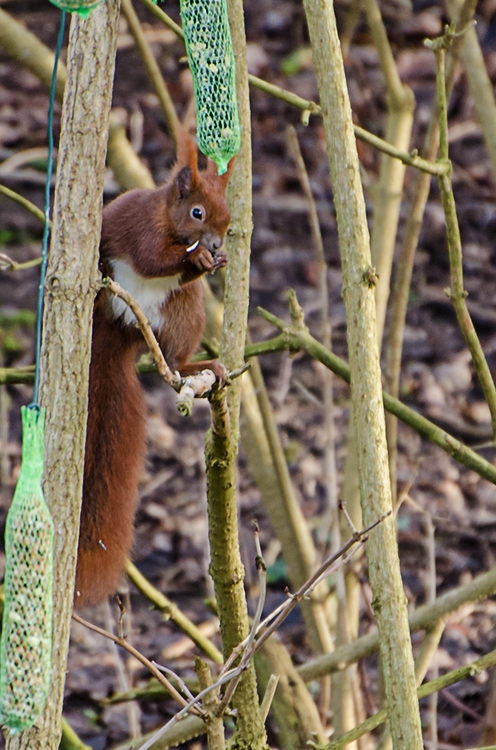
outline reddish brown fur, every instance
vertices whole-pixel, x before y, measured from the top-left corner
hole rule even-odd
[[[75,599],[77,604],[93,603],[102,599],[118,586],[126,556],[131,548],[133,533],[133,519],[137,498],[137,487],[145,451],[145,412],[142,392],[135,366],[138,343],[130,339],[125,329],[116,322],[112,325],[96,307],[94,318],[85,465],[84,470],[84,492],[78,558]]]
[[[230,220],[224,194],[230,170],[222,177],[217,176],[215,167],[198,172],[196,149],[189,138],[185,138],[178,149],[178,162],[166,184],[157,190],[132,190],[122,195],[106,207],[103,213],[101,252],[102,271],[107,275],[112,271],[109,262],[116,259],[126,260],[139,275],[146,277],[173,276],[181,273],[181,287],[171,294],[163,308],[163,324],[156,333],[169,365],[185,374],[191,374],[211,365],[219,376],[223,369],[214,362],[187,364],[200,343],[204,324],[203,294],[199,276],[228,262],[226,256],[218,250]],[[112,317],[107,290],[101,290],[95,306],[89,396],[89,407],[81,524],[76,581],[75,605],[97,602],[114,591],[121,577],[125,559],[131,549],[138,482],[145,454],[145,406],[135,367],[137,355],[142,346],[142,335],[132,326],[127,326]],[[191,218],[190,211],[193,206],[203,206],[206,216],[203,224]],[[201,243],[194,252],[186,253],[186,249],[199,239]]]

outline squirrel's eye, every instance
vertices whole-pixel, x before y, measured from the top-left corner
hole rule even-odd
[[[205,219],[206,212],[203,206],[194,206],[191,210],[190,214],[192,218],[202,221]]]

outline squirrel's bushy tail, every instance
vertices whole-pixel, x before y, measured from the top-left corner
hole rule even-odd
[[[136,344],[117,322],[111,323],[102,315],[95,315],[93,334],[88,416],[83,491],[83,505],[78,554],[75,593],[75,606],[94,603],[114,592],[120,581],[126,558],[131,549],[133,537],[133,522],[138,496],[138,480],[143,465],[146,444],[145,421],[145,408],[142,391],[136,372]]]

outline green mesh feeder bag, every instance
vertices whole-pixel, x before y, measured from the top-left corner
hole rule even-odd
[[[76,12],[83,18],[88,16],[94,8],[98,6],[102,0],[51,0],[52,4],[61,9],[70,13]]]
[[[53,539],[53,523],[41,489],[43,460],[45,409],[22,407],[23,439],[21,470],[6,524],[6,550],[5,599],[0,650],[0,723],[9,728],[12,736],[32,726],[44,707],[48,694],[51,665]]]
[[[227,11],[226,0],[181,0],[181,17],[189,64],[193,77],[196,108],[198,146],[205,155],[216,162],[219,174],[224,174],[230,159],[236,154],[240,146],[240,129],[237,105],[235,77],[235,63]]]

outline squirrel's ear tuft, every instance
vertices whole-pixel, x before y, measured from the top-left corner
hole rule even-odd
[[[207,162],[206,173],[213,176],[217,176],[218,174],[218,170],[217,165],[214,161],[209,158],[208,157]]]
[[[184,166],[178,173],[175,179],[176,184],[179,194],[179,198],[184,198],[188,197],[191,191],[193,182],[193,174],[192,170],[190,166]]]
[[[182,132],[178,134],[177,145],[177,163],[180,168],[188,166],[191,168],[193,182],[197,181],[198,177],[198,157],[196,144],[192,138],[187,134]]]

